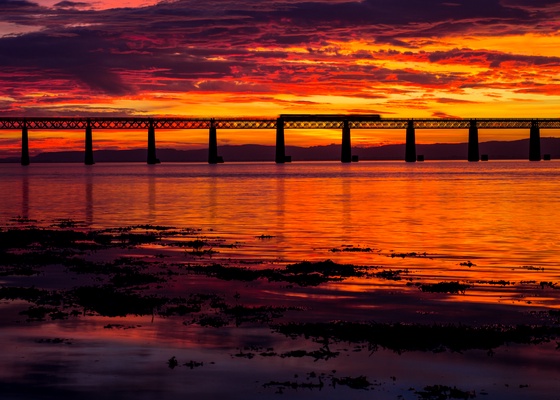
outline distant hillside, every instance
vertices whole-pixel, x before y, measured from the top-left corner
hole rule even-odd
[[[256,161],[275,161],[275,147],[260,145],[241,145],[237,146],[225,145],[218,148],[218,152],[223,158],[225,162]],[[479,145],[480,154],[487,154],[490,160],[505,159],[528,159],[529,149],[529,139],[513,141],[498,141],[484,142]],[[286,146],[286,155],[292,156],[292,161],[317,161],[340,160],[341,145],[332,145],[308,147]],[[424,155],[426,160],[465,160],[467,156],[467,142],[457,144],[417,144],[416,149],[418,155]],[[360,160],[404,160],[405,144],[363,148],[354,146],[351,153],[358,156]],[[100,150],[94,151],[94,159],[96,163],[107,162],[145,162],[147,158],[147,150],[143,149],[133,150]],[[206,162],[208,158],[208,149],[187,150],[165,149],[157,149],[157,157],[163,162]],[[31,157],[31,163],[52,163],[57,162],[82,163],[84,159],[84,151],[65,151],[63,152],[47,152]],[[541,138],[541,154],[550,154],[553,159],[560,159],[560,138]],[[0,162],[20,162],[18,157],[0,159]]]

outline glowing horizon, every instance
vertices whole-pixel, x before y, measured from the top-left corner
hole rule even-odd
[[[319,0],[315,1],[283,0],[271,4],[246,1],[213,0],[201,3],[190,0],[165,1],[145,0],[82,2],[46,0],[6,0],[0,13],[0,116],[274,116],[285,113],[375,113],[385,117],[422,118],[456,117],[467,118],[558,118],[560,59],[556,54],[559,43],[560,6],[524,0],[426,1],[404,0],[388,4],[379,0]],[[339,141],[339,133],[325,131],[314,142],[311,134],[298,137],[294,142],[315,145]],[[262,135],[248,136],[241,132],[238,140],[261,144]],[[11,135],[0,131],[0,148],[6,149]],[[388,140],[373,133],[369,144],[378,145]],[[180,147],[182,133],[165,137]],[[37,133],[42,139],[53,133]]]

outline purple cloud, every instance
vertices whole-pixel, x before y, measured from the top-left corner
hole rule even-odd
[[[59,8],[87,8],[91,6],[91,4],[84,2],[79,2],[69,1],[65,0],[55,4],[54,3],[54,7]]]
[[[24,0],[0,0],[0,22],[40,28],[37,32],[0,37],[0,95],[21,98],[25,90],[48,88],[71,97],[90,93],[117,97],[152,91],[184,92],[201,90],[230,93],[274,94],[279,93],[307,94],[320,92],[379,99],[389,91],[386,87],[397,83],[401,86],[430,89],[457,90],[468,87],[488,87],[487,76],[466,77],[459,73],[423,71],[416,67],[412,68],[357,64],[356,61],[412,61],[442,64],[473,64],[498,69],[508,62],[542,69],[560,67],[560,57],[517,55],[515,49],[492,51],[459,48],[447,51],[421,52],[424,45],[437,43],[450,36],[502,35],[532,33],[550,34],[560,29],[560,6],[556,0],[413,0],[314,1],[280,0],[273,2],[257,2],[246,0],[182,0],[143,7],[94,10],[85,2],[61,1],[49,8]],[[386,52],[361,50],[348,54],[340,51],[336,44],[356,40],[388,47]],[[407,54],[393,48],[410,48]]]

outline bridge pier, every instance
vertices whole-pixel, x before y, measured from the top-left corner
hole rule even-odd
[[[478,129],[476,120],[471,120],[470,123],[469,130],[468,153],[468,162],[476,162],[480,161],[479,152]]]
[[[341,160],[342,163],[352,163],[351,144],[351,134],[348,120],[344,120],[343,122],[342,137]]]
[[[405,159],[405,162],[416,162],[417,159],[416,154],[415,133],[415,129],[413,120],[409,120],[406,131]]]
[[[22,129],[22,136],[21,157],[21,164],[22,166],[26,166],[30,164],[29,154],[28,135],[28,129],[25,121],[24,121]]]
[[[219,163],[218,151],[217,146],[217,131],[214,119],[212,119],[210,123],[209,134],[209,147],[208,164],[215,164]]]
[[[537,121],[532,121],[530,131],[530,138],[529,161],[541,161],[540,136],[540,129]]]
[[[153,165],[154,164],[159,164],[160,160],[156,158],[156,151],[155,130],[154,123],[152,119],[149,120],[148,133],[148,145],[147,160],[147,164]]]
[[[89,119],[88,118],[85,133],[85,165],[92,165],[94,164],[93,155],[93,149],[92,130],[91,123]]]
[[[284,121],[281,117],[277,119],[276,134],[276,149],[275,162],[278,164],[284,164],[286,160],[285,149],[284,123]]]

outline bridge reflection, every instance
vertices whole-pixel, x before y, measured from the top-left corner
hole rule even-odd
[[[284,133],[286,129],[342,129],[341,162],[348,163],[359,160],[352,155],[351,138],[351,129],[403,129],[406,133],[406,142],[404,158],[406,162],[417,162],[415,137],[417,129],[468,129],[468,153],[466,159],[472,162],[480,161],[478,134],[478,129],[529,129],[529,161],[541,161],[540,136],[540,129],[560,129],[560,119],[503,118],[435,119],[382,118],[377,114],[282,114],[277,118],[254,118],[248,117],[226,118],[130,118],[126,117],[114,118],[0,118],[0,129],[17,129],[22,131],[21,165],[29,165],[29,129],[44,130],[54,129],[61,130],[85,129],[85,154],[84,163],[88,165],[94,164],[93,153],[93,129],[137,130],[142,129],[147,130],[147,164],[158,164],[159,160],[156,156],[156,129],[209,129],[208,162],[213,165],[224,161],[218,154],[217,137],[217,129],[276,129],[276,145],[275,162],[281,164],[292,160],[285,153],[285,140]]]

